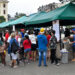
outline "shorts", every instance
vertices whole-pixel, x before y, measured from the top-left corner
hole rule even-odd
[[[31,51],[30,47],[29,49],[25,49],[24,52],[25,53],[29,52],[30,51]]]
[[[37,48],[36,44],[32,44],[31,46],[31,50],[34,51],[36,51],[36,46]]]
[[[18,58],[17,54],[11,53],[12,60],[16,60]]]
[[[75,46],[73,46],[73,52],[75,52]]]

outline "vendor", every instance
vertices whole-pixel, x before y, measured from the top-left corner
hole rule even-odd
[[[73,57],[72,61],[75,61],[75,30],[73,30],[74,35],[72,35],[74,36],[70,38],[73,38],[73,41],[71,42],[73,50]]]

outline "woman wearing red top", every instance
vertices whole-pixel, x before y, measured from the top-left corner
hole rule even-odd
[[[50,53],[51,55],[49,44],[50,42],[49,41],[51,38],[51,36],[46,30],[45,35],[47,38],[48,43],[47,46],[48,50],[47,55],[47,59],[50,60]]]
[[[29,56],[30,58],[29,53],[31,50],[31,41],[30,41],[28,36],[26,34],[25,39],[23,43],[24,50],[24,54],[25,58],[27,53],[27,58],[29,61]]]
[[[9,33],[7,29],[6,32],[5,37],[6,41],[7,41],[9,37]]]

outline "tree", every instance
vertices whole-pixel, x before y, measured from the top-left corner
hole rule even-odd
[[[11,15],[9,13],[8,16],[8,22],[11,18]]]
[[[4,16],[0,16],[0,23],[7,21],[6,20]]]
[[[63,3],[65,2],[69,2],[70,1],[71,2],[75,2],[75,0],[58,0]]]
[[[16,12],[15,17],[17,19],[23,16],[27,16],[25,15],[27,14],[21,13]]]

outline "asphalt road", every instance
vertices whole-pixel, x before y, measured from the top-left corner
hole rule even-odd
[[[7,60],[7,65],[8,66],[4,67],[0,64],[0,75],[75,75],[75,62],[69,62],[69,64],[62,64],[59,66],[55,66],[57,65],[50,64],[50,62],[47,62],[48,66],[49,67],[43,67],[45,66],[38,67],[38,61],[36,62],[32,62],[29,64],[26,63],[25,66],[22,62],[18,68],[14,69],[9,66],[9,58],[7,58],[6,62]]]

